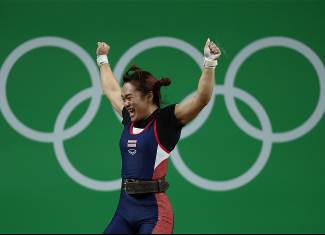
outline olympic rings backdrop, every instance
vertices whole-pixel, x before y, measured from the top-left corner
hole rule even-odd
[[[159,77],[171,77],[173,86],[162,89],[165,105],[179,102],[194,94],[201,71],[203,47],[208,36],[221,47],[223,54],[216,71],[216,83],[212,100],[200,115],[183,129],[180,142],[172,153],[167,176],[171,184],[168,194],[175,210],[175,233],[325,233],[325,119],[325,70],[324,66],[325,50],[325,4],[321,1],[207,1],[97,1],[76,0],[70,1],[52,0],[44,1],[0,0],[0,193],[0,233],[101,233],[113,215],[118,203],[121,165],[118,143],[122,129],[121,121],[101,91],[98,69],[95,63],[96,41],[105,41],[111,45],[109,60],[116,76],[119,80],[128,66],[135,64]]]

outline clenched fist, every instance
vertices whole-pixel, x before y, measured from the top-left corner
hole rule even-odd
[[[215,43],[208,38],[205,45],[204,50],[204,64],[203,64],[205,68],[214,68],[217,66],[218,62],[218,58],[220,57],[221,53],[220,49],[217,47]]]
[[[210,60],[215,60],[219,58],[221,54],[221,52],[220,50],[213,41],[209,41],[211,40],[208,37],[206,44],[204,48],[204,54],[205,58],[209,59]]]
[[[110,48],[110,46],[104,42],[97,42],[97,47],[98,45],[96,52],[97,56],[102,55],[108,55]]]

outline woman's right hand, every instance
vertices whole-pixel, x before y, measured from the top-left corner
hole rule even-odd
[[[110,48],[110,46],[104,42],[97,42],[98,48],[97,46],[96,54],[99,55],[108,55]]]

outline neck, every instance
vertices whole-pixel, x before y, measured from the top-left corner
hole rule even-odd
[[[158,106],[156,105],[151,105],[148,109],[148,111],[145,116],[145,119],[147,119],[152,113],[158,109]]]

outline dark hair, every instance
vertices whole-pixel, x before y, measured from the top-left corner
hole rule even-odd
[[[151,91],[153,94],[153,102],[159,107],[160,107],[161,99],[161,95],[160,88],[163,86],[168,86],[171,84],[171,80],[168,78],[162,78],[158,80],[152,74],[147,71],[145,71],[135,65],[132,65],[128,71],[127,71],[123,77],[124,84],[125,83],[131,83],[139,91],[144,95],[149,94]]]

